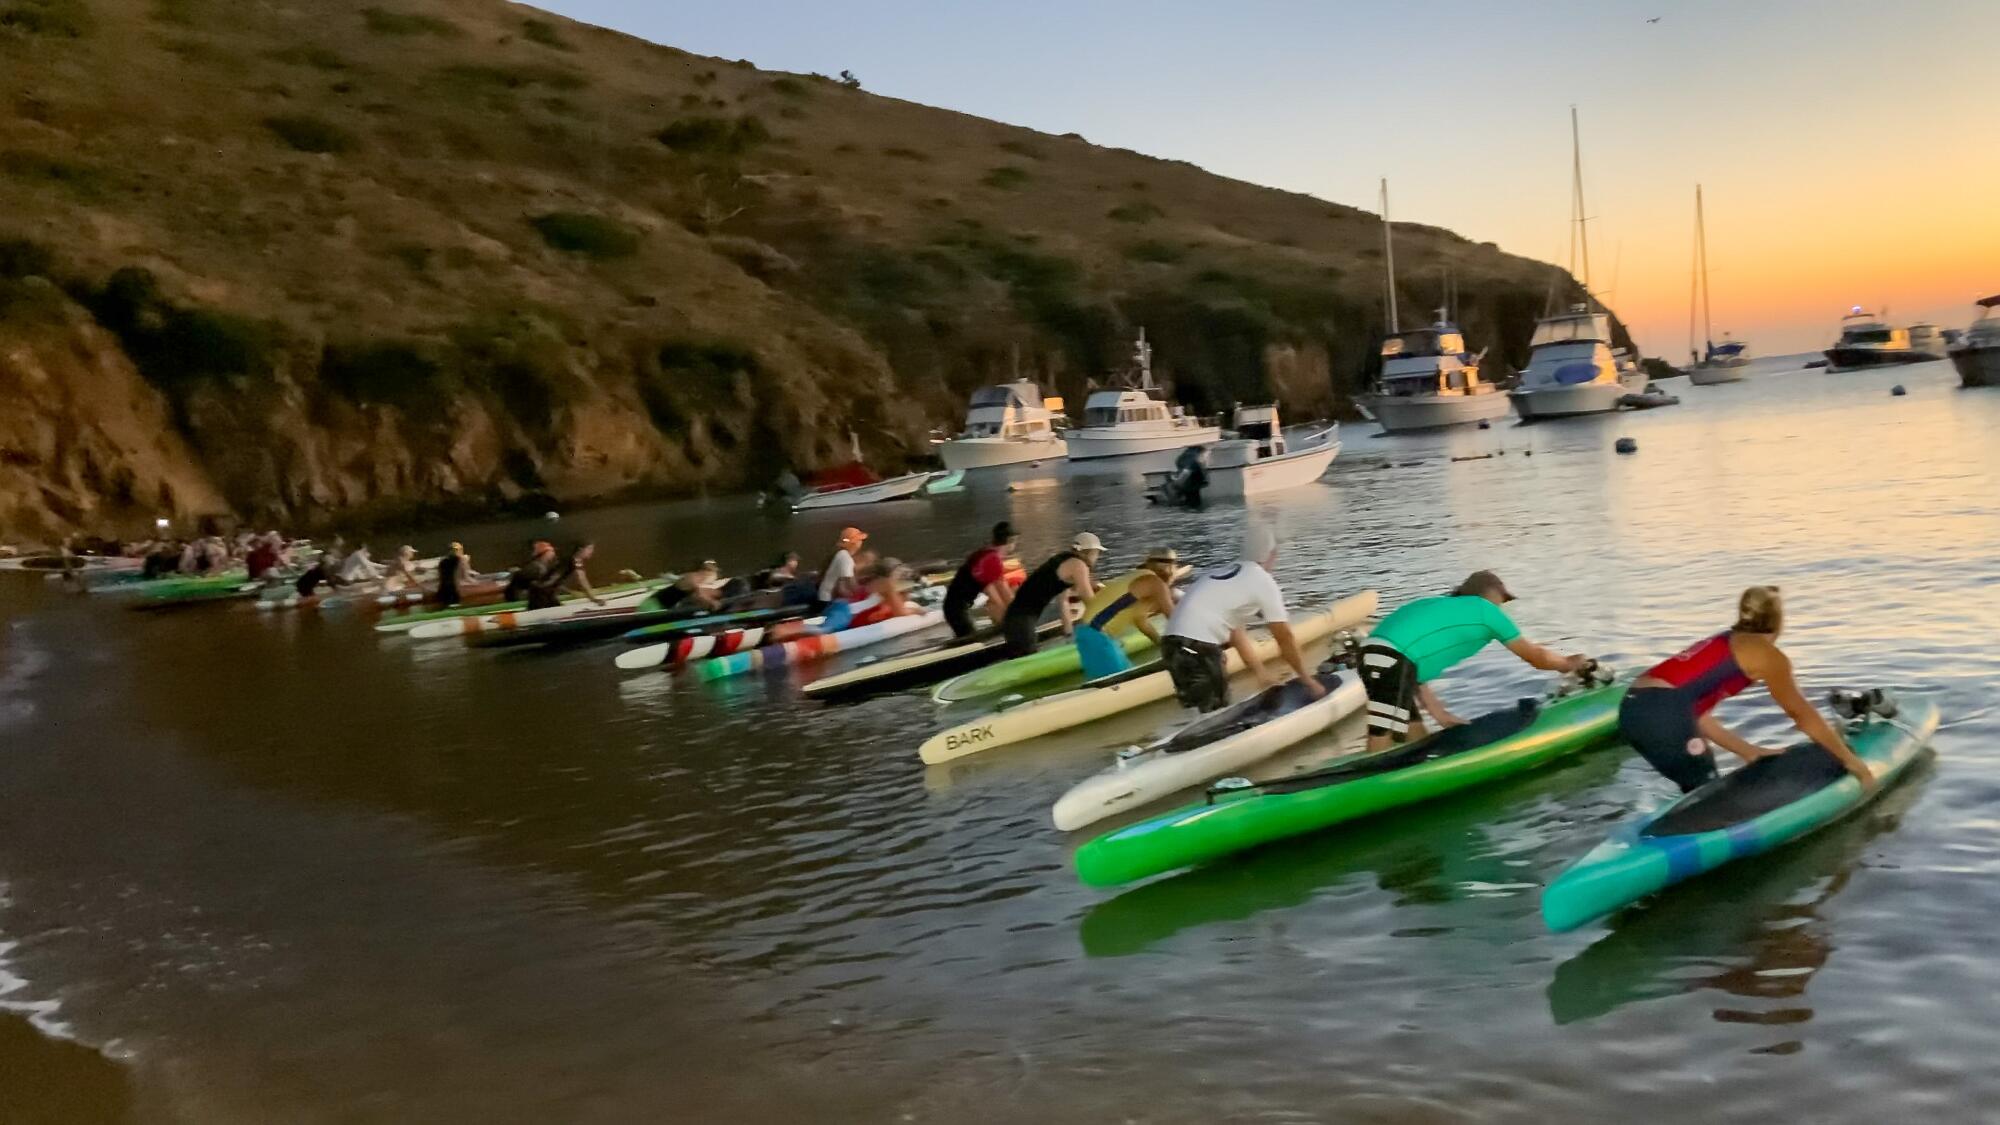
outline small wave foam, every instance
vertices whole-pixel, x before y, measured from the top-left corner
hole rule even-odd
[[[36,999],[31,992],[31,982],[16,971],[12,955],[20,944],[18,940],[10,940],[0,930],[0,1012],[20,1015],[39,1031],[50,1037],[79,1042],[74,1028],[58,1016],[60,1002],[53,999]],[[11,904],[7,886],[0,883],[0,920],[4,917]]]

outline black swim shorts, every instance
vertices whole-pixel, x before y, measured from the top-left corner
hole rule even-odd
[[[1372,641],[1363,645],[1360,652],[1360,677],[1368,699],[1368,733],[1372,736],[1387,735],[1396,743],[1403,743],[1408,736],[1410,723],[1416,716],[1417,668],[1409,658],[1392,646]]]
[[[1174,685],[1177,700],[1183,705],[1204,713],[1220,709],[1228,704],[1228,685],[1224,667],[1222,646],[1169,634],[1161,640],[1161,656]]]
[[[1629,692],[1620,707],[1619,726],[1622,737],[1657,770],[1687,792],[1718,776],[1713,753],[1694,754],[1689,745],[1701,739],[1693,703],[1677,690],[1669,688],[1640,688]]]

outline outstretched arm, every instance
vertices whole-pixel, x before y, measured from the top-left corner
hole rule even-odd
[[[1273,638],[1277,641],[1282,658],[1293,670],[1313,698],[1318,698],[1324,694],[1324,687],[1309,673],[1295,635],[1288,621],[1272,621],[1268,627]]]
[[[1796,683],[1789,658],[1773,646],[1766,661],[1764,680],[1773,699],[1792,720],[1799,730],[1832,755],[1869,790],[1877,784],[1869,765],[1858,757],[1841,736],[1803,696]]]
[[[1239,627],[1230,632],[1229,645],[1234,649],[1245,668],[1253,672],[1261,687],[1271,687],[1277,682],[1264,668],[1245,630]]]
[[[1587,661],[1586,657],[1579,655],[1563,656],[1522,636],[1507,643],[1506,647],[1526,663],[1540,670],[1563,673],[1574,672],[1582,668]]]

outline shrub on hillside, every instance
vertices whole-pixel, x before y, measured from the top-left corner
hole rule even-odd
[[[442,406],[448,390],[444,367],[417,344],[400,340],[357,343],[328,343],[322,351],[319,373],[321,385],[357,404],[405,407]]]
[[[574,90],[588,86],[588,78],[577,72],[560,66],[532,65],[499,66],[489,65],[461,64],[443,68],[439,73],[448,80],[467,86],[496,88],[512,90],[538,86],[559,90]]]
[[[758,118],[747,115],[735,119],[712,116],[693,116],[679,119],[662,128],[655,136],[658,141],[673,151],[691,155],[736,156],[770,140],[770,133]]]
[[[525,38],[538,44],[565,51],[573,51],[574,47],[562,38],[555,25],[545,20],[530,18],[523,21],[522,33]]]
[[[1045,154],[1038,148],[1029,142],[1016,140],[1010,140],[998,144],[999,148],[1010,153],[1035,160],[1046,160]]]
[[[117,270],[98,287],[85,286],[78,296],[101,324],[119,338],[129,356],[146,379],[163,388],[175,389],[205,378],[267,376],[273,371],[282,346],[278,333],[268,324],[226,312],[175,303],[162,295],[156,278],[148,271],[134,266]]]
[[[462,34],[457,26],[445,20],[425,15],[399,12],[377,7],[370,7],[362,10],[366,28],[375,34],[400,36],[429,35],[441,37],[456,37]]]
[[[1031,178],[1028,170],[1015,166],[1000,166],[992,169],[979,181],[986,186],[998,189],[1011,190],[1025,185]]]
[[[333,123],[308,114],[290,114],[265,118],[263,125],[289,147],[299,152],[336,154],[351,151],[356,143],[354,136]]]
[[[551,212],[532,217],[529,221],[549,246],[555,249],[598,259],[627,258],[637,252],[640,242],[640,233],[617,221],[598,215],[579,212]]]
[[[0,28],[10,28],[20,32],[54,38],[80,38],[92,30],[93,22],[90,11],[83,0],[0,0]]]
[[[1107,217],[1115,221],[1137,224],[1144,224],[1164,215],[1162,209],[1148,201],[1134,201],[1113,208],[1107,212]]]
[[[1129,259],[1134,261],[1164,264],[1176,263],[1184,259],[1187,252],[1185,246],[1156,240],[1145,240],[1124,246],[1123,254]]]
[[[639,386],[641,400],[656,428],[669,435],[685,435],[693,418],[706,415],[736,400],[739,378],[747,383],[759,372],[758,360],[747,349],[724,342],[672,341],[662,346],[656,354],[654,367],[642,375]]]
[[[31,276],[52,277],[55,266],[55,255],[48,246],[30,240],[17,238],[0,238],[0,279],[15,280]]]
[[[781,76],[770,81],[768,85],[771,90],[786,97],[798,99],[805,99],[811,97],[811,91],[805,83],[791,76]]]
[[[13,179],[57,185],[83,196],[94,195],[102,185],[102,173],[94,167],[22,150],[0,151],[0,174]]]
[[[883,156],[920,162],[929,162],[932,158],[924,152],[906,147],[896,146],[891,146],[881,149]]]

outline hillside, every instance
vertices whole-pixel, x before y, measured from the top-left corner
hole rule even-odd
[[[427,508],[740,488],[844,458],[850,428],[882,469],[923,453],[928,429],[957,422],[969,389],[1019,370],[1078,401],[1087,380],[1118,369],[1140,324],[1155,342],[1157,370],[1191,407],[1274,396],[1302,415],[1334,410],[1362,376],[1381,324],[1379,226],[1369,213],[1215,176],[1190,166],[877,96],[841,82],[697,56],[494,0],[0,0],[0,395],[31,408],[0,417],[0,537],[122,525],[166,511],[306,524]],[[1429,308],[1445,264],[1456,273],[1472,341],[1519,365],[1551,270],[1431,227],[1397,225],[1405,309]]]

